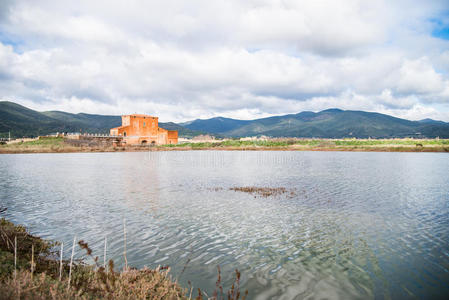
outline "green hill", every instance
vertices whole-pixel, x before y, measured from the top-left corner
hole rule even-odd
[[[60,121],[35,111],[14,103],[5,101],[1,101],[0,104],[0,134],[4,137],[6,137],[10,131],[12,137],[35,136],[49,133],[49,131],[62,131],[65,129],[65,125]]]
[[[121,125],[121,116],[115,116],[88,114],[83,113],[73,114],[65,112],[57,111],[38,112],[12,102],[4,101],[0,101],[0,137],[7,137],[9,132],[11,132],[11,137],[32,137],[60,132],[75,132],[104,133],[109,133],[109,129]],[[201,132],[185,128],[175,123],[159,123],[161,127],[170,130],[178,130],[180,136],[191,137],[201,134]]]
[[[116,127],[121,125],[121,117],[119,116],[98,115],[81,113],[77,114],[73,114],[59,111],[49,111],[47,112],[42,112],[42,114],[70,125],[82,129],[93,132],[109,132],[110,128]]]
[[[195,130],[189,129],[182,126],[178,124],[172,122],[168,122],[164,123],[165,122],[159,122],[159,127],[169,130],[177,130],[180,137],[191,138],[199,135],[206,134],[206,132]]]
[[[234,130],[251,123],[251,121],[234,119],[221,117],[217,117],[209,119],[198,119],[190,122],[180,123],[180,125],[193,130],[205,131],[217,134],[218,133],[223,133],[228,132]]]

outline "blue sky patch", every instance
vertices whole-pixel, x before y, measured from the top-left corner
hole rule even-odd
[[[432,36],[443,39],[449,40],[449,27],[441,27],[443,28],[438,28],[433,30],[432,32]]]
[[[0,42],[4,45],[9,45],[13,47],[15,53],[21,53],[20,48],[23,44],[23,41],[16,37],[14,37],[4,32],[1,32],[0,30]]]
[[[434,18],[430,19],[430,21],[434,27],[432,31],[432,36],[438,38],[449,40],[449,11],[442,13],[438,18]]]

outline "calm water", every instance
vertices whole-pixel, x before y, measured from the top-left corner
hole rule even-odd
[[[64,241],[67,258],[74,235],[89,242],[102,262],[105,235],[108,240],[108,257],[113,258],[119,267],[123,266],[123,223],[125,219],[127,230],[127,262],[134,267],[170,265],[174,276],[187,288],[187,281],[211,293],[215,286],[217,264],[221,267],[225,285],[230,287],[235,267],[242,272],[242,287],[249,290],[251,299],[361,299],[446,298],[449,294],[449,158],[448,154],[416,153],[274,152],[249,152],[198,151],[188,152],[0,155],[0,205],[8,207],[6,217],[15,222],[27,225],[33,233],[46,238]],[[228,190],[240,186],[285,187],[289,193],[277,196],[263,197]],[[179,275],[188,261],[185,272]]]

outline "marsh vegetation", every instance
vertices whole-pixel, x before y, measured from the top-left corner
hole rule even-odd
[[[294,189],[288,189],[284,187],[263,187],[249,186],[245,186],[243,187],[234,187],[228,188],[231,190],[237,192],[241,192],[263,197],[277,196],[281,195],[286,194],[292,197],[296,195]]]
[[[115,269],[113,259],[100,265],[98,256],[94,256],[93,251],[86,242],[80,239],[76,245],[85,251],[85,257],[90,258],[94,263],[90,265],[83,262],[84,260],[63,259],[57,250],[62,248],[61,243],[48,241],[29,234],[24,226],[16,225],[1,217],[0,222],[0,299],[162,299],[223,299],[245,299],[248,292],[241,293],[239,285],[240,279],[240,274],[236,269],[235,282],[226,293],[221,283],[221,274],[219,266],[216,288],[210,295],[198,288],[194,290],[192,286],[183,288],[177,283],[177,279],[171,278],[169,266],[160,266],[154,269],[144,267],[140,269],[126,267],[119,271]],[[71,246],[74,251],[75,243]]]

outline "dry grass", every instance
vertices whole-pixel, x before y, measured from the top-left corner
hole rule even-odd
[[[43,240],[28,233],[25,227],[16,225],[2,218],[0,222],[0,299],[155,299],[191,299],[193,291],[182,287],[175,281],[171,279],[169,267],[159,267],[155,269],[144,268],[140,269],[126,268],[120,272],[115,270],[113,260],[109,261],[107,268],[98,264],[98,257],[94,257],[92,252],[87,243],[81,240],[77,243],[94,261],[95,265],[87,265],[79,261],[75,261],[70,280],[69,276],[69,260],[61,260],[61,265],[57,252],[52,250],[56,244]],[[217,282],[217,287],[210,299],[244,300],[247,293],[240,295],[240,274],[236,269],[236,279],[228,293],[223,293],[220,271]],[[202,295],[208,295],[197,288],[195,299],[207,299]],[[15,252],[17,252],[17,273],[15,263]],[[60,278],[60,266],[62,266],[62,277]],[[13,242],[17,236],[17,243]]]
[[[118,273],[112,272],[107,273],[98,271],[82,272],[78,271],[75,275],[73,284],[68,287],[67,283],[67,279],[60,281],[45,273],[41,273],[33,277],[29,270],[25,270],[19,271],[16,278],[11,277],[2,283],[0,298],[5,299],[113,299],[185,299],[185,295],[186,291],[173,282],[168,275],[168,271],[144,269],[138,270],[130,270]]]

